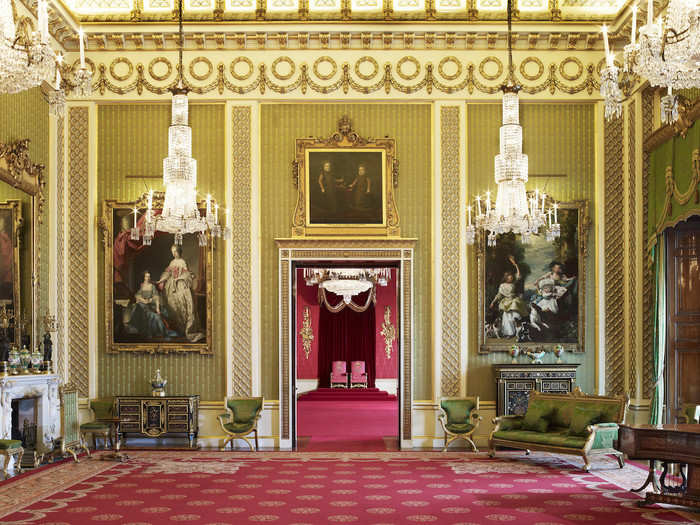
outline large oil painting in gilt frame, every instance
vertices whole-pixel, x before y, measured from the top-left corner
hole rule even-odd
[[[327,138],[310,138],[296,139],[296,158],[293,164],[294,181],[298,191],[297,202],[293,218],[292,236],[400,236],[399,220],[394,198],[394,190],[398,180],[398,164],[395,158],[395,140],[390,138],[373,139],[362,137],[352,129],[351,121],[344,116],[338,123],[338,130]]]
[[[524,351],[546,350],[551,351],[560,343],[567,352],[583,352],[585,348],[585,265],[589,224],[587,200],[559,204],[558,220],[561,226],[561,236],[553,241],[546,241],[544,234],[532,235],[529,243],[523,244],[519,236],[509,233],[498,236],[496,246],[488,247],[482,235],[477,251],[478,265],[479,353],[508,352],[514,343]]]
[[[104,202],[102,223],[105,249],[105,327],[106,347],[108,352],[141,352],[158,353],[183,352],[212,353],[212,243],[210,238],[206,246],[200,246],[196,235],[184,235],[181,246],[175,245],[173,233],[156,232],[150,245],[143,244],[144,216],[146,201],[145,196],[138,201],[123,203],[109,200]],[[139,240],[131,239],[131,229],[134,225],[134,209],[138,210],[136,224],[140,231]],[[162,205],[162,194],[155,194],[153,203],[154,213],[158,214]]]

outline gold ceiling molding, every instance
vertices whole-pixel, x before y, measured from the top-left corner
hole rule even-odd
[[[506,20],[506,0],[436,0],[421,2],[413,0],[238,0],[225,2],[221,0],[185,0],[183,13],[187,22],[225,23],[286,22],[321,23],[404,22],[408,21],[421,23],[497,21],[502,22]],[[177,7],[174,0],[61,0],[66,9],[77,22],[125,22],[172,23]],[[628,0],[515,0],[515,20],[556,22],[577,21],[596,22],[616,20],[628,5]]]
[[[486,57],[476,64],[451,55],[445,56],[436,67],[432,62],[409,55],[381,64],[371,56],[358,57],[354,63],[346,62],[340,63],[330,56],[322,56],[311,66],[306,62],[284,55],[255,62],[248,57],[238,57],[228,63],[220,62],[215,65],[206,57],[196,56],[185,67],[185,84],[196,94],[241,94],[258,93],[263,96],[268,90],[276,95],[317,93],[321,94],[376,93],[380,92],[409,94],[439,92],[444,94],[465,93],[496,94],[504,80],[504,66],[499,58],[492,56]],[[95,63],[94,96],[121,95],[150,93],[159,95],[166,94],[177,82],[176,68],[168,57],[156,56],[145,65],[141,62],[133,63],[128,57],[120,56],[108,63]],[[591,62],[585,65],[576,57],[569,56],[545,66],[539,58],[528,55],[516,66],[524,92],[533,95],[546,92],[553,96],[558,93],[571,95],[581,93],[597,97],[600,76],[596,64]],[[410,62],[413,71],[406,71]]]
[[[252,50],[267,49],[293,50],[357,49],[388,50],[429,49],[438,51],[465,49],[506,49],[506,32],[497,26],[493,32],[479,31],[470,32],[462,31],[330,31],[326,32],[292,31],[221,31],[215,28],[211,30],[185,34],[185,50]],[[94,31],[86,34],[88,52],[105,51],[178,50],[177,33],[157,32],[142,33],[138,25],[118,33]],[[514,49],[547,50],[603,50],[599,26],[591,26],[589,31],[583,32],[578,25],[574,32],[561,31],[558,27],[555,33],[546,30],[514,33]],[[70,51],[78,51],[78,34],[65,35],[63,42]]]

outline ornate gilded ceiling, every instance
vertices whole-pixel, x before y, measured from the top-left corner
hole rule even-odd
[[[506,16],[506,0],[184,0],[184,11],[186,20],[204,22],[252,22],[259,21],[324,22],[416,21],[421,22],[462,21],[504,21]],[[74,19],[81,22],[172,22],[177,0],[55,0],[61,2]],[[536,21],[584,21],[597,23],[614,20],[628,4],[630,0],[516,0],[517,17],[521,20]]]

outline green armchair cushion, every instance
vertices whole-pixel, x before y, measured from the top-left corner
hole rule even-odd
[[[0,450],[8,450],[12,449],[19,448],[22,446],[22,442],[20,440],[4,439],[0,439]]]
[[[545,433],[549,427],[550,423],[550,418],[554,410],[554,407],[550,401],[534,399],[530,401],[525,415],[522,421],[522,426],[523,430]]]
[[[470,431],[474,428],[474,425],[467,423],[448,423],[444,426],[448,431],[454,434],[462,434],[466,433]]]
[[[582,402],[575,405],[571,422],[569,429],[569,435],[574,436],[588,436],[587,426],[593,425],[601,421],[601,418],[605,416],[605,412],[601,411],[600,407],[591,403]]]
[[[239,423],[233,422],[235,423],[226,423],[223,425],[226,430],[232,433],[237,434],[246,433],[250,432],[254,429],[255,425],[251,422]]]
[[[449,431],[449,425],[469,424],[469,414],[476,404],[473,399],[465,398],[463,399],[445,399],[441,400],[440,404],[447,416],[447,427]]]
[[[85,423],[80,425],[80,430],[82,431],[109,432],[111,428],[109,424],[101,422],[96,421],[92,422]]]
[[[90,402],[90,406],[95,415],[95,419],[106,419],[114,417],[113,410],[114,404],[113,400],[109,399],[96,399],[91,401]]]
[[[254,397],[252,398],[228,399],[227,402],[227,407],[233,412],[233,423],[241,423],[252,424],[263,407],[263,397]]]
[[[581,449],[584,445],[586,441],[585,437],[571,436],[566,430],[555,432],[545,432],[522,430],[510,430],[508,431],[499,431],[494,433],[493,437],[499,439],[518,442],[539,444],[560,447]]]

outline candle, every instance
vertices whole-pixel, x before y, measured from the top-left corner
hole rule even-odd
[[[545,204],[546,194],[544,193],[542,193],[542,201],[541,205],[542,213],[544,213],[545,209]]]
[[[215,224],[218,224],[218,215],[219,205],[217,204],[214,205],[215,213]]]
[[[636,36],[637,14],[637,6],[633,4],[632,9],[632,24],[631,41],[632,45],[635,45],[636,41]]]
[[[206,214],[208,218],[211,214],[211,195],[209,194],[207,194],[206,199]]]
[[[471,208],[471,206],[467,206],[468,216],[468,225],[471,226],[472,226]]]
[[[606,56],[608,55],[610,51],[607,30],[607,26],[604,24],[602,27],[602,32],[604,44],[604,47]]]
[[[647,5],[647,23],[648,29],[651,29],[651,25],[653,24],[653,0],[648,0]]]
[[[81,68],[85,68],[85,61],[84,40],[84,34],[82,28],[80,26],[78,36],[79,34],[79,39],[80,61],[80,66]]]
[[[557,213],[558,205],[556,202],[553,207],[554,207],[554,223],[557,224],[558,222],[557,217]]]
[[[61,80],[59,64],[57,63],[55,67],[56,67],[55,85],[55,89],[56,91],[60,90],[60,84]]]
[[[487,214],[490,213],[491,204],[490,199],[490,191],[487,191],[486,194],[486,212]]]
[[[481,203],[480,196],[477,195],[476,197],[477,207],[477,216],[481,216],[482,212],[481,211]]]
[[[134,211],[134,228],[137,228],[137,215],[138,213],[137,208],[134,208],[133,213]]]
[[[44,0],[40,0],[39,2],[37,14],[38,20],[39,31],[41,43],[48,43],[49,36],[48,25],[48,17],[47,2]]]
[[[552,222],[552,211],[550,208],[548,211],[547,209],[548,223],[551,228]]]

